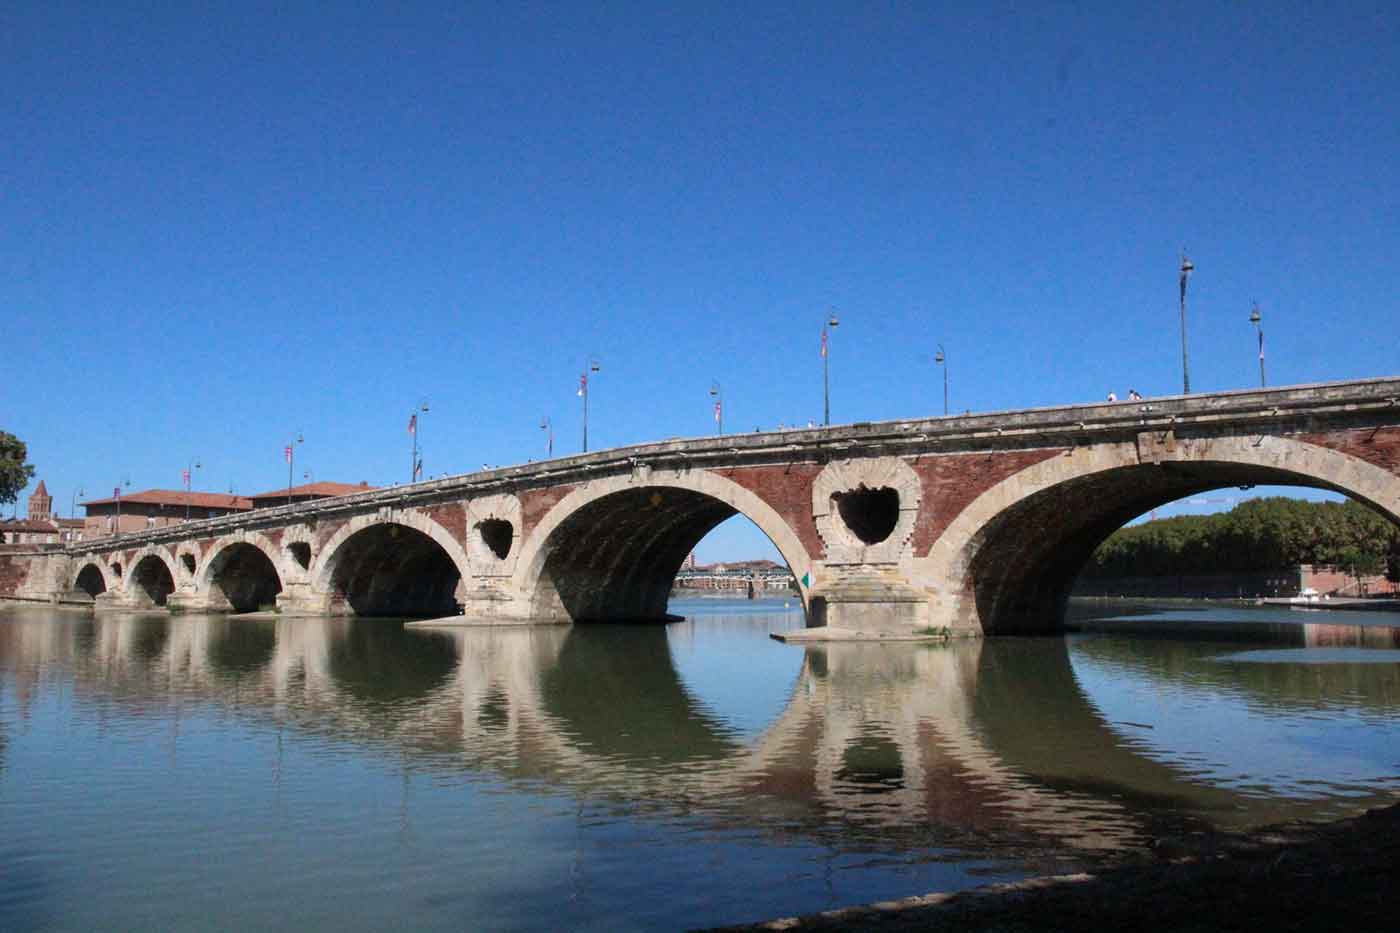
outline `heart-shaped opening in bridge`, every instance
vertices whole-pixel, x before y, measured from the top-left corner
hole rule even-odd
[[[513,528],[509,521],[498,519],[487,519],[480,522],[476,527],[482,541],[497,559],[504,560],[509,554],[513,541]]]
[[[856,489],[833,494],[832,499],[844,524],[859,540],[868,545],[878,544],[888,538],[896,526],[899,516],[899,495],[895,489],[888,487],[869,489],[863,484]]]

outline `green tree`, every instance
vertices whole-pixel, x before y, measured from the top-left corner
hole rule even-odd
[[[26,462],[27,448],[25,444],[13,435],[0,430],[0,505],[14,503],[18,495],[27,485],[34,473],[34,466]]]

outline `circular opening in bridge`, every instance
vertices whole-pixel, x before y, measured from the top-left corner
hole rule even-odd
[[[293,559],[300,568],[304,570],[309,569],[311,554],[310,544],[306,542],[296,542],[289,545],[287,549]]]
[[[134,592],[137,602],[152,606],[165,606],[169,595],[175,590],[175,584],[169,568],[162,560],[154,555],[146,555],[133,569],[130,589]]]
[[[88,564],[79,572],[74,588],[93,598],[106,591],[106,584],[99,568],[93,564]]]
[[[867,545],[877,544],[887,539],[895,528],[899,518],[899,496],[897,491],[889,487],[870,489],[861,484],[857,489],[833,494],[832,499],[845,526],[862,542]]]
[[[495,557],[500,560],[504,560],[510,552],[513,541],[513,528],[510,522],[499,519],[486,519],[477,524],[476,529],[481,540]]]
[[[189,554],[183,554],[180,558],[182,564],[186,572],[192,575],[196,569],[196,562],[194,556]]]

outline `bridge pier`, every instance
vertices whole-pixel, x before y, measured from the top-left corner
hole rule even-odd
[[[928,594],[909,584],[897,568],[872,566],[838,566],[826,569],[826,581],[809,596],[809,627],[822,627],[874,636],[908,635],[931,627]]]

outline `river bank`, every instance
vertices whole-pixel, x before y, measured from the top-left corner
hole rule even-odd
[[[806,916],[721,928],[730,931],[872,931],[947,930],[1023,933],[1081,928],[1090,923],[1104,929],[1132,929],[1147,933],[1232,930],[1309,931],[1394,929],[1396,920],[1391,900],[1400,881],[1400,803],[1329,824],[1291,823],[1246,833],[1158,839],[1153,848],[1157,860],[1094,873],[1041,878],[950,893],[934,894]]]

